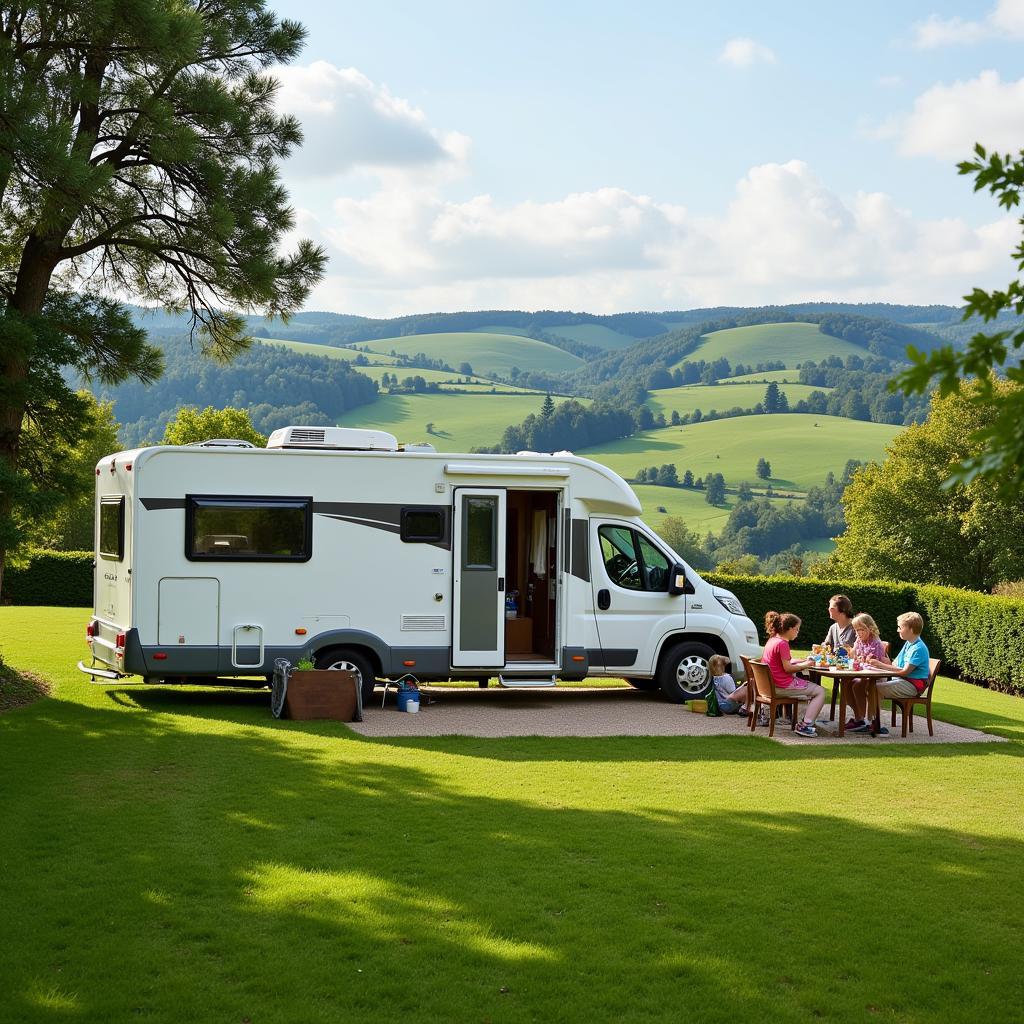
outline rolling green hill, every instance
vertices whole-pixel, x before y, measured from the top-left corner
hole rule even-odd
[[[610,350],[622,349],[637,344],[640,339],[625,334],[601,324],[591,324],[563,325],[549,329],[551,333],[603,349]]]
[[[686,468],[701,476],[711,472],[722,472],[728,487],[735,487],[742,479],[761,487],[754,471],[758,458],[764,457],[771,463],[773,487],[803,490],[821,483],[829,471],[840,473],[848,459],[880,460],[885,446],[903,427],[806,414],[780,414],[768,416],[745,416],[649,431],[577,453],[604,463],[628,479],[640,468],[674,463],[681,477]]]
[[[799,383],[799,371],[794,369],[784,369],[786,370],[762,371],[723,379],[720,383],[761,383],[766,385],[770,382],[783,383]]]
[[[736,502],[735,494],[728,492],[726,502],[721,506],[710,505],[706,502],[704,491],[642,484],[632,485],[643,507],[642,518],[657,531],[665,519],[671,516],[683,519],[689,527],[702,536],[709,532],[719,534]],[[794,499],[780,497],[776,502],[783,503]],[[590,451],[581,454],[589,458],[594,458]],[[665,508],[666,512],[660,512],[658,508]]]
[[[583,360],[549,344],[520,336],[474,332],[419,335],[380,339],[359,344],[358,348],[383,354],[393,351],[408,356],[421,352],[433,359],[439,359],[456,369],[464,362],[469,362],[475,373],[496,373],[506,377],[513,367],[548,373],[575,369],[583,365]]]
[[[713,409],[721,412],[737,407],[751,409],[764,399],[767,384],[757,383],[734,383],[724,381],[714,385],[689,385],[652,391],[646,403],[655,414],[662,412],[668,420],[673,409],[681,414],[691,413],[698,408],[705,414]],[[818,389],[808,385],[798,384],[783,384],[778,387],[791,405]]]
[[[397,374],[401,380],[410,376],[419,376],[428,382],[436,382],[445,390],[453,390],[475,392],[489,391],[496,387],[501,391],[527,394],[536,393],[532,390],[502,383],[498,384],[488,378],[472,375],[469,384],[465,383],[465,377],[448,371],[399,366],[393,357],[366,351],[358,352],[353,349],[276,339],[261,339],[264,344],[280,345],[300,353],[325,356],[329,358],[346,360],[351,363],[359,355],[364,355],[371,365],[359,365],[352,368],[379,383],[384,374]]]
[[[706,360],[710,362],[724,356],[731,363],[756,364],[760,362],[781,360],[789,367],[808,360],[820,361],[830,355],[836,355],[843,359],[852,354],[862,358],[868,353],[864,348],[838,338],[823,334],[815,324],[793,322],[777,324],[761,324],[712,332],[704,337],[695,350],[685,357],[685,361]]]
[[[439,451],[468,452],[473,447],[494,445],[500,440],[505,427],[522,421],[528,414],[540,412],[543,396],[536,394],[512,395],[475,395],[446,394],[384,395],[375,402],[339,419],[340,426],[381,429],[394,433],[401,442],[430,441]],[[435,432],[429,436],[425,428],[428,421],[434,424]]]

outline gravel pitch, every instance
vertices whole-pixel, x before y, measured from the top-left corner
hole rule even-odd
[[[385,708],[381,708],[382,691],[364,711],[364,722],[351,724],[350,728],[368,737],[436,736],[509,737],[533,736],[584,737],[627,736],[688,736],[729,735],[768,738],[768,727],[759,727],[753,735],[739,716],[712,717],[690,711],[687,706],[668,703],[660,694],[637,691],[630,688],[598,688],[560,687],[539,690],[458,688],[425,685],[419,714],[398,712],[393,691],[389,691]],[[935,720],[935,737],[928,736],[926,719],[915,716],[915,731],[904,740],[900,735],[900,719],[890,735],[876,738],[866,734],[849,734],[841,740],[828,732],[836,723],[819,722],[819,736],[813,740],[792,733],[787,722],[778,721],[774,741],[786,744],[855,744],[1005,742],[1003,738]],[[889,725],[889,711],[883,712],[883,724]]]

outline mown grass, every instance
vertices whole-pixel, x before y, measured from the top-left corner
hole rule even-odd
[[[465,332],[417,335],[380,339],[359,343],[358,348],[383,354],[394,351],[409,356],[422,352],[433,358],[442,360],[457,369],[462,362],[469,362],[476,373],[508,375],[513,367],[544,372],[558,372],[577,368],[584,363],[581,359],[544,342],[516,335]]]
[[[698,347],[679,362],[704,359],[711,362],[724,356],[734,365],[738,363],[753,365],[771,360],[781,360],[790,368],[801,362],[812,360],[818,362],[830,355],[837,355],[843,359],[850,355],[865,356],[867,350],[842,339],[823,334],[815,324],[793,322],[787,323],[754,325],[712,332],[705,336]]]
[[[359,739],[341,724],[274,722],[264,694],[89,685],[71,667],[81,653],[85,610],[2,608],[0,634],[6,658],[55,680],[56,698],[0,717],[0,840],[4,994],[0,1016],[6,1021],[450,1021],[863,1021],[947,1022],[1019,1019],[1021,907],[1016,892],[1021,860],[1024,702],[942,679],[937,694],[944,715],[1014,736],[1005,744],[792,748],[757,737],[570,739]]]
[[[883,457],[885,446],[903,427],[808,414],[780,414],[768,416],[744,416],[643,432],[631,437],[577,452],[603,463],[628,478],[640,467],[674,463],[680,475],[688,468],[702,477],[709,472],[723,472],[728,486],[735,487],[742,479],[762,487],[754,472],[760,456],[771,462],[773,487],[803,490],[822,483],[828,471],[840,474],[848,459],[877,460]]]
[[[429,441],[441,452],[468,452],[474,447],[496,445],[507,426],[521,422],[530,413],[539,414],[545,396],[537,393],[515,394],[384,394],[371,404],[354,409],[342,415],[337,422],[342,426],[381,429],[395,434],[400,441]],[[426,423],[434,423],[434,433],[427,435]],[[556,405],[563,400],[555,398]]]

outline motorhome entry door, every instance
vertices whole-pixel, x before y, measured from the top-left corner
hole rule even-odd
[[[453,592],[453,635],[452,666],[471,666],[500,667],[505,664],[505,576],[506,494],[504,490],[459,488],[455,492]]]

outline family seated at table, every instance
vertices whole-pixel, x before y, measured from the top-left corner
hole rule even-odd
[[[929,677],[929,652],[921,637],[924,626],[923,616],[913,611],[897,616],[897,631],[904,644],[894,660],[890,661],[873,617],[866,613],[855,615],[849,597],[839,594],[829,600],[829,614],[832,622],[822,646],[837,651],[844,648],[851,653],[854,665],[878,671],[886,670],[892,677],[875,681],[876,700],[914,696],[924,691]],[[803,718],[794,731],[801,736],[812,737],[817,735],[813,723],[824,704],[825,692],[818,683],[801,678],[798,673],[817,664],[811,659],[793,660],[790,644],[799,635],[801,620],[794,613],[769,611],[765,618],[765,628],[768,638],[762,657],[771,671],[776,687],[790,695],[804,697],[807,702]],[[870,679],[854,678],[849,689],[852,717],[845,723],[844,731],[865,732],[869,729],[867,705]]]

